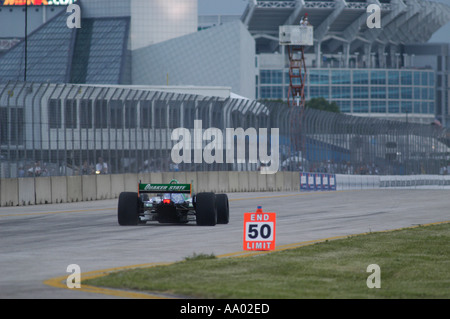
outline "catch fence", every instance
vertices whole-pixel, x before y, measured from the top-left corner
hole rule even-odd
[[[0,83],[0,177],[5,178],[106,173],[112,174],[168,171],[256,171],[269,164],[262,161],[263,157],[279,161],[276,170],[354,174],[386,175],[441,174],[449,162],[449,131],[437,125],[427,125],[353,116],[308,109],[302,111],[277,102],[261,102],[235,98],[206,97],[199,95],[162,92],[143,87],[108,86],[19,82]],[[182,152],[175,152],[184,156],[182,162],[174,162],[174,146],[181,141],[185,147]],[[242,127],[243,135],[227,135],[227,128],[236,132]],[[96,166],[102,162],[107,163],[107,172]],[[174,135],[175,129],[182,129],[183,135]]]

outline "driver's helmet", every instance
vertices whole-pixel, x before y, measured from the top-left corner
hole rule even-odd
[[[166,194],[165,193],[164,198],[168,198],[172,200],[173,202],[178,203],[183,203],[185,200],[185,196],[182,194],[174,193],[176,194]],[[169,184],[178,184],[178,180],[174,179],[172,179]]]

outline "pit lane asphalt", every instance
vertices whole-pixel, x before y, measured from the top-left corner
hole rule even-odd
[[[258,205],[262,206],[264,212],[277,212],[276,235],[276,246],[281,247],[291,244],[362,233],[395,229],[450,220],[448,190],[423,190],[390,189],[307,193],[230,193],[230,224],[211,227],[199,227],[194,223],[186,225],[173,225],[153,223],[139,226],[118,226],[116,213],[117,199],[86,202],[0,208],[0,299],[19,299],[38,298],[49,299],[124,298],[126,295],[112,296],[75,289],[60,288],[48,284],[49,279],[63,279],[71,274],[67,271],[68,265],[75,264],[80,266],[82,274],[98,270],[164,262],[174,262],[199,253],[232,256],[243,252],[243,213],[255,211]]]

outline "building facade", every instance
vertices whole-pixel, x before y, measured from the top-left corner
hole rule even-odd
[[[255,39],[258,65],[258,77],[256,81],[256,99],[286,100],[289,85],[288,66],[285,48],[279,45],[278,32],[279,25],[295,25],[307,14],[310,22],[314,27],[314,46],[304,48],[308,70],[305,95],[306,99],[317,97],[323,97],[338,104],[344,113],[424,123],[433,122],[435,118],[447,125],[449,87],[444,85],[444,80],[448,74],[448,50],[427,43],[434,32],[450,21],[450,6],[430,0],[385,0],[381,1],[361,0],[350,1],[336,0],[295,0],[273,1],[250,1],[241,18]],[[380,28],[369,28],[367,21],[370,14],[366,11],[370,4],[376,4],[380,9]]]

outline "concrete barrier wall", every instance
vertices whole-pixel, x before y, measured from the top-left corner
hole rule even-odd
[[[413,189],[422,188],[450,188],[450,175],[424,175],[392,176],[381,176],[359,175],[348,175],[336,174],[336,180],[337,190],[367,189],[386,188],[409,188]]]
[[[274,174],[263,175],[258,172],[234,171],[230,172],[220,171],[213,172],[177,172],[149,173],[114,175],[64,176],[47,177],[0,179],[0,206],[15,206],[99,200],[117,198],[122,191],[137,191],[137,186],[140,181],[147,183],[167,183],[172,179],[176,179],[181,183],[192,183],[194,193],[209,191],[217,193],[270,191],[300,191],[300,177],[298,172],[278,172]],[[336,175],[337,190],[366,189],[393,187],[419,188],[423,187],[434,188],[450,188],[450,176],[434,175],[392,176],[344,175]]]
[[[270,175],[264,175],[257,172],[235,171],[231,172],[221,171],[209,171],[207,172],[175,172],[103,175],[63,176],[27,178],[0,179],[0,206],[13,206],[88,201],[118,198],[119,194],[124,191],[137,191],[139,181],[151,183],[168,183],[172,179],[176,179],[181,183],[192,183],[194,192],[200,192],[211,191],[217,193],[266,191],[299,191],[299,176],[297,172],[280,172]]]

